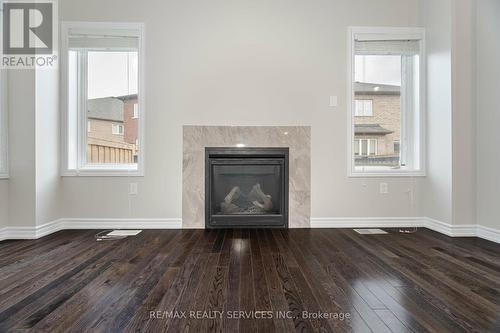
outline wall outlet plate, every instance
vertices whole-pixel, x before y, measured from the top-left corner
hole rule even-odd
[[[380,194],[388,194],[389,190],[388,189],[388,183],[383,183],[385,182],[381,183],[380,184]]]
[[[331,107],[336,107],[338,104],[338,100],[337,96],[330,96],[330,100],[329,105]]]
[[[129,195],[137,195],[138,193],[138,183],[129,183]]]

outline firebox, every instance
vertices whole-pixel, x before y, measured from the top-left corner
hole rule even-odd
[[[205,222],[206,228],[288,228],[288,180],[289,148],[234,148],[205,148]]]

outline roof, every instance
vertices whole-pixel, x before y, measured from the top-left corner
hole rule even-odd
[[[88,108],[88,118],[122,122],[124,121],[123,116],[123,101],[117,98],[113,97],[106,97],[104,98],[90,99],[87,104]]]
[[[355,135],[363,135],[361,134],[370,135],[384,135],[389,134],[394,132],[392,131],[384,128],[379,124],[355,124]]]
[[[131,94],[129,95],[118,96],[115,98],[122,100],[122,101],[133,100],[137,100],[138,96],[137,94]]]
[[[355,95],[400,95],[400,86],[394,85],[390,85],[370,83],[360,82],[354,82],[354,89]]]

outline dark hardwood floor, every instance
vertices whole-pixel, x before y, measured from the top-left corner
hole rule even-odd
[[[138,236],[116,241],[95,242],[94,231],[62,231],[38,240],[0,242],[0,332],[21,331],[52,332],[119,332],[123,331],[174,332],[188,331],[261,332],[321,331],[332,332],[500,332],[500,245],[473,238],[454,239],[423,229],[414,234],[400,234],[392,230],[389,235],[359,235],[350,230],[294,229],[288,230],[145,230]]]

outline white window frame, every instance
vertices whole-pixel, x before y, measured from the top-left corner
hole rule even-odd
[[[356,156],[363,157],[376,156],[378,153],[378,140],[373,138],[355,138],[354,141],[354,145],[357,139],[358,143],[359,155],[354,155]],[[362,142],[365,141],[367,142],[367,154],[365,155],[361,154],[362,150]],[[370,142],[374,142],[374,155],[370,154],[371,150],[370,149]]]
[[[355,106],[354,110],[355,112],[355,116],[360,117],[373,117],[373,100],[371,99],[355,99]],[[357,113],[358,109],[357,106],[358,103],[362,103],[363,105],[362,115]],[[369,105],[369,114],[365,114],[367,113],[366,106]]]
[[[7,91],[7,75],[6,70],[0,70],[0,179],[5,179],[9,178],[9,172],[8,149],[8,126]]]
[[[347,61],[348,65],[347,78],[347,177],[420,177],[426,175],[425,129],[426,81],[425,29],[414,27],[348,27]],[[403,167],[395,169],[387,169],[379,170],[374,169],[356,170],[354,152],[353,146],[355,133],[354,133],[355,99],[353,86],[354,78],[354,58],[355,54],[354,50],[355,38],[357,34],[373,35],[374,40],[405,40],[420,39],[419,68],[419,101],[418,114],[412,119],[406,119],[404,112],[401,113],[402,121],[401,133],[405,132],[404,128],[413,127],[415,140],[412,144],[418,147],[418,152],[411,151],[405,153],[408,154],[418,155],[418,168],[413,168]],[[402,104],[410,105],[414,101],[407,101],[404,97],[404,92],[402,92]],[[409,138],[401,137],[401,141],[400,149],[410,145],[402,143]],[[405,88],[402,82],[402,90]]]
[[[61,115],[62,132],[61,157],[61,176],[131,176],[140,177],[144,176],[145,162],[145,118],[146,114],[145,97],[145,28],[143,23],[90,22],[72,22],[66,21],[61,24],[61,91],[61,104],[63,108]],[[86,160],[86,144],[87,122],[83,121],[87,115],[79,111],[77,128],[78,136],[71,138],[69,134],[71,126],[69,110],[68,61],[68,42],[69,32],[74,29],[80,31],[86,31],[90,34],[109,34],[110,31],[119,32],[121,36],[133,36],[138,37],[139,44],[138,49],[138,98],[137,103],[141,113],[138,122],[139,153],[137,164],[86,164],[82,162]],[[70,162],[70,140],[77,140],[77,146],[76,161]],[[71,163],[76,167],[70,167]]]
[[[139,107],[138,103],[134,103],[133,106],[132,115],[132,119],[138,119],[139,117]]]
[[[124,126],[123,124],[119,124],[113,123],[112,126],[112,134],[115,135],[124,135]]]

